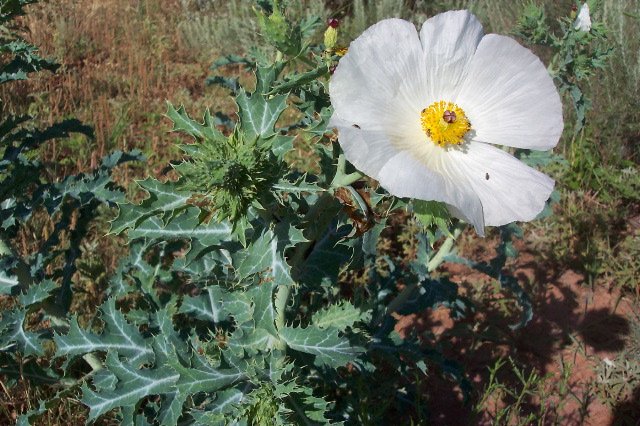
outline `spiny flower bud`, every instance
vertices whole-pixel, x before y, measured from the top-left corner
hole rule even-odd
[[[215,216],[220,220],[227,219],[234,223],[240,219],[254,201],[260,202],[261,194],[268,194],[271,186],[278,177],[280,172],[280,165],[268,147],[257,146],[255,142],[246,142],[240,133],[236,131],[227,138],[213,139],[206,139],[194,145],[188,145],[191,158],[175,167],[182,176],[180,183],[183,188],[206,196],[215,209]]]
[[[262,33],[276,48],[287,55],[294,56],[298,54],[301,49],[302,37],[299,25],[292,26],[281,11],[278,1],[274,1],[273,8],[273,12],[267,17],[262,10],[254,9],[258,19],[258,23]]]

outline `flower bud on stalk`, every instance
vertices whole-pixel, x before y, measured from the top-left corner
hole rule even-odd
[[[262,10],[253,9],[257,16],[258,22],[262,33],[270,43],[274,45],[281,52],[290,56],[295,56],[300,53],[302,46],[302,37],[299,25],[293,26],[285,17],[280,8],[278,1],[274,1],[273,8],[273,12],[267,17]]]

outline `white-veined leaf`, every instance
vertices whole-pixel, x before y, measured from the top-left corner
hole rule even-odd
[[[287,95],[282,95],[274,96],[268,99],[255,92],[250,96],[243,91],[236,98],[236,102],[239,108],[239,115],[242,128],[246,137],[250,139],[254,139],[258,137],[267,138],[275,135],[274,127],[279,117],[286,108],[286,101]]]
[[[355,361],[359,353],[363,352],[362,348],[352,346],[347,339],[338,335],[338,331],[334,329],[321,329],[314,326],[309,326],[306,328],[301,328],[285,327],[280,330],[280,336],[286,343],[292,349],[311,354],[316,355],[316,364],[323,364],[332,367],[338,367],[343,366],[349,362]]]
[[[202,251],[211,246],[217,245],[226,240],[230,239],[232,235],[232,226],[226,222],[217,222],[212,220],[207,223],[200,223],[200,212],[198,208],[193,207],[189,207],[184,213],[174,217],[166,226],[159,216],[153,216],[146,219],[138,225],[135,229],[131,229],[128,234],[129,239],[132,240],[143,238],[148,241],[159,240],[163,241],[180,239],[197,240],[197,244],[192,244],[192,250]],[[195,257],[200,253],[189,253],[190,257]]]
[[[216,323],[227,320],[231,315],[239,323],[243,323],[251,319],[254,311],[252,306],[248,299],[244,298],[244,293],[238,292],[231,294],[227,293],[218,286],[208,286],[200,296],[186,296],[183,300],[180,310],[181,313],[185,313],[193,315],[199,319]]]
[[[58,287],[57,283],[52,280],[45,280],[37,284],[33,284],[27,289],[26,293],[21,293],[18,297],[19,302],[25,307],[38,303],[44,300],[49,297],[51,292]]]
[[[5,313],[0,326],[0,352],[7,351],[15,348],[22,352],[25,356],[36,355],[44,355],[44,351],[40,342],[40,334],[24,330],[24,324],[26,313],[23,309]]]
[[[85,384],[82,388],[83,393],[82,402],[89,407],[89,421],[93,421],[101,415],[115,408],[135,406],[141,399],[151,395],[162,394],[172,391],[174,385],[180,377],[176,371],[167,366],[151,370],[138,368],[120,361],[114,352],[109,352],[106,361],[106,366],[118,379],[118,383],[114,390],[105,390],[98,392],[92,390]]]
[[[8,274],[4,271],[0,271],[0,294],[4,295],[8,295],[12,293],[13,288],[19,284],[18,276]]]
[[[119,216],[111,222],[111,226],[110,233],[118,234],[127,229],[134,228],[145,219],[154,215],[161,213],[168,213],[186,206],[191,194],[178,190],[175,183],[169,182],[164,183],[151,178],[146,179],[136,182],[141,188],[148,192],[149,196],[139,205],[129,204],[122,203],[118,205],[119,209]]]
[[[153,360],[153,351],[148,343],[142,336],[136,327],[128,323],[123,315],[115,306],[115,301],[112,297],[104,303],[101,309],[102,315],[101,317],[105,324],[103,332],[99,335],[81,328],[75,317],[72,318],[69,330],[66,335],[55,334],[54,339],[57,346],[56,356],[77,356],[98,351],[107,351],[116,353],[127,358],[134,364],[142,364]]]
[[[293,285],[294,282],[290,274],[290,267],[283,257],[284,246],[290,243],[287,241],[279,242],[279,240],[272,230],[267,230],[252,243],[245,251],[237,253],[236,259],[237,268],[237,272],[240,278],[243,279],[253,274],[260,273],[263,281],[273,283],[277,285]]]

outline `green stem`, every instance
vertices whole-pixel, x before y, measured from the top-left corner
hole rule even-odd
[[[436,253],[430,260],[427,265],[427,270],[431,272],[441,265],[445,257],[451,253],[456,239],[458,238],[462,231],[462,226],[457,226],[454,231],[453,234],[448,237]],[[420,284],[420,281],[407,286],[391,301],[387,307],[387,314],[390,314],[398,310],[409,298],[414,292]]]
[[[333,201],[333,190],[342,187],[350,185],[364,176],[361,172],[357,172],[346,174],[346,159],[343,153],[338,156],[336,174],[330,186],[329,190],[323,193],[310,208],[305,216],[305,220],[309,225],[310,234],[306,236],[309,241],[297,245],[295,250],[290,259],[290,263],[293,271],[297,272],[305,260],[305,255],[309,249],[322,234],[326,229],[330,222],[335,217],[336,211],[331,207],[335,204]],[[292,289],[291,285],[280,285],[277,291],[274,302],[276,313],[275,325],[277,330],[281,329],[286,325],[285,316],[287,303]],[[278,349],[285,350],[286,344],[281,341],[277,345]]]
[[[330,191],[327,191],[322,194],[310,208],[305,217],[305,222],[309,224],[307,237],[308,241],[297,245],[290,259],[291,267],[296,281],[296,276],[300,271],[299,269],[305,261],[305,256],[316,240],[320,238],[337,212],[335,208],[336,204]],[[274,303],[276,311],[275,325],[278,330],[282,329],[286,324],[285,314],[288,301],[292,289],[292,285],[280,285],[277,290]],[[287,345],[283,342],[277,343],[277,348],[283,350]]]
[[[346,159],[343,153],[339,154],[337,167],[336,174],[329,187],[333,189],[350,185],[365,176],[363,174],[357,171],[352,173],[347,174],[345,173],[346,167]]]

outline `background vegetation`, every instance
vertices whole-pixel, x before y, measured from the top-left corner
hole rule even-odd
[[[516,314],[511,302],[491,281],[456,265],[445,265],[441,272],[459,283],[479,313],[473,318],[456,322],[445,308],[401,320],[405,332],[420,332],[425,343],[432,344],[462,364],[474,384],[471,400],[464,403],[458,386],[434,374],[422,385],[424,404],[430,404],[432,417],[417,421],[452,424],[451,413],[463,409],[472,423],[515,424],[572,424],[576,421],[633,424],[640,416],[640,165],[640,4],[635,0],[600,0],[601,18],[607,29],[607,44],[612,50],[605,67],[589,78],[585,90],[592,103],[584,128],[577,132],[568,127],[556,152],[565,158],[547,170],[558,182],[560,197],[552,217],[525,225],[525,240],[518,248],[522,254],[512,266],[533,299],[535,318],[529,326],[514,333],[508,328]],[[141,150],[148,160],[116,167],[113,178],[135,198],[134,179],[152,176],[167,180],[167,164],[180,156],[175,144],[179,137],[168,133],[171,123],[165,118],[166,99],[195,113],[209,108],[235,114],[235,106],[226,89],[207,83],[212,62],[223,54],[245,53],[261,39],[251,2],[240,0],[64,0],[33,5],[19,22],[26,38],[40,49],[41,56],[50,57],[62,65],[55,74],[40,72],[29,81],[0,86],[2,115],[30,113],[43,127],[72,116],[93,127],[94,138],[78,134],[42,146],[37,154],[52,179],[95,169],[105,155],[115,150]],[[516,34],[518,20],[529,1],[495,0],[415,0],[402,2],[390,0],[308,2],[297,0],[287,3],[291,16],[340,17],[340,43],[346,45],[369,25],[383,18],[397,16],[422,24],[425,18],[445,9],[470,8],[490,32]],[[115,270],[122,255],[122,242],[117,236],[104,237],[114,211],[102,209],[81,246],[72,285],[84,295],[74,300],[72,311],[89,319],[103,300],[107,277]],[[21,376],[21,386],[2,388],[0,422],[4,424],[34,406],[43,395]],[[13,245],[25,255],[39,251],[43,236],[53,231],[54,221],[36,216],[18,231]],[[412,234],[415,224],[407,217],[385,239],[383,248],[408,259],[416,255]],[[80,424],[88,415],[72,394],[47,414],[44,424]],[[478,260],[496,248],[497,235],[479,241],[474,235],[463,235],[462,253]],[[548,16],[564,16],[575,2],[543,0]],[[252,77],[240,67],[230,66],[224,70],[248,83]],[[296,140],[297,161],[304,161],[308,148],[303,140]],[[545,62],[550,59],[551,51],[534,47]],[[357,284],[359,277],[343,276],[343,285]],[[568,106],[564,114],[568,123],[574,112]]]

